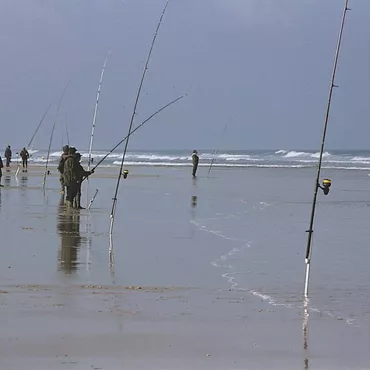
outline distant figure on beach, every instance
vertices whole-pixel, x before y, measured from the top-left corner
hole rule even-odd
[[[8,145],[5,151],[4,156],[6,159],[6,166],[7,168],[10,167],[11,160],[12,156],[12,153],[10,145]]]
[[[3,167],[3,162],[1,156],[0,157],[0,187],[3,187],[2,183],[1,185],[2,173],[2,169],[4,166]]]
[[[21,155],[23,169],[27,169],[28,168],[28,164],[29,154],[26,148],[24,147],[20,153],[20,157]]]
[[[67,156],[68,156],[69,147],[70,146],[66,145],[61,149],[63,149],[63,153],[62,154],[57,168],[60,174],[60,178],[59,178],[61,186],[61,194],[65,194],[64,175],[63,176],[64,168],[64,164]]]
[[[196,177],[197,167],[198,169],[199,158],[197,150],[194,150],[192,154],[192,159],[193,167],[192,176],[195,177]]]

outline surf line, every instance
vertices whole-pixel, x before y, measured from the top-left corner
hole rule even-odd
[[[70,83],[70,80],[69,80],[66,85],[63,91],[58,105],[56,115],[53,124],[50,138],[45,168],[45,171],[43,179],[43,190],[45,190],[46,178],[46,177],[49,173],[48,168],[50,153],[52,142],[54,132],[56,123],[59,115],[60,108],[64,98],[65,93]]]
[[[315,181],[314,192],[309,229],[307,230],[308,236],[305,259],[306,269],[304,291],[304,296],[307,297],[308,295],[309,280],[310,274],[310,266],[312,251],[312,241],[313,227],[316,207],[318,190],[319,188],[323,190],[325,195],[329,194],[329,189],[331,185],[331,180],[327,179],[323,179],[323,187],[319,183],[326,136],[333,91],[334,87],[338,87],[335,84],[335,79],[343,32],[347,11],[349,10],[348,5],[349,0],[345,0],[342,18],[340,28],[334,60],[334,65],[331,80],[328,100],[326,109],[323,132],[322,140],[319,159],[317,174]]]
[[[132,129],[133,123],[136,113],[137,107],[141,93],[142,88],[146,73],[148,69],[148,65],[151,57],[155,42],[157,38],[158,32],[162,22],[164,15],[169,4],[170,0],[167,0],[158,23],[151,45],[139,85],[138,91],[136,97],[134,106],[128,131],[127,138],[125,145],[121,163],[116,186],[115,193],[113,199],[111,211],[110,216],[110,225],[109,234],[112,235],[114,224],[114,220],[117,202],[117,196],[121,179],[123,174],[123,167],[125,158]]]

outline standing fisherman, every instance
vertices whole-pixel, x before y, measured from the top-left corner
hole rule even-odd
[[[63,176],[64,168],[64,164],[69,151],[69,146],[67,145],[66,144],[63,148],[63,152],[62,154],[57,168],[60,174],[60,176],[61,192],[63,194],[65,194],[64,175]]]
[[[194,150],[192,154],[192,159],[193,167],[192,176],[195,177],[196,177],[197,167],[198,169],[199,158],[197,150]]]
[[[3,187],[3,185],[1,185],[2,171],[3,166],[3,162],[1,156],[0,157],[0,187]]]
[[[28,162],[29,154],[26,148],[24,147],[20,153],[20,157],[21,155],[23,169],[28,168]]]
[[[11,157],[12,159],[12,153],[10,145],[8,145],[5,151],[4,156],[6,159],[6,167],[10,167]]]
[[[76,149],[71,146],[68,150],[68,154],[64,157],[63,166],[63,184],[66,188],[66,206],[73,206],[73,200],[76,194],[77,185],[76,166],[76,159],[75,157]]]
[[[83,178],[88,176],[94,172],[92,171],[85,171],[80,163],[81,158],[81,154],[76,152],[75,157],[76,162],[75,164],[76,168],[77,186],[76,193],[75,197],[73,201],[73,207],[77,209],[83,209],[83,207],[81,207],[81,187]]]

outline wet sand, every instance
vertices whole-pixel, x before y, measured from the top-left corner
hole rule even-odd
[[[243,171],[219,170],[214,172],[211,179],[206,179],[201,171],[197,180],[192,180],[188,169],[130,167],[129,178],[121,182],[113,239],[113,253],[109,253],[110,245],[108,235],[109,215],[118,169],[106,168],[91,179],[89,197],[84,196],[83,203],[90,199],[96,187],[99,192],[91,210],[67,210],[59,193],[58,173],[48,176],[46,190],[41,190],[43,167],[30,168],[27,174],[19,173],[18,179],[4,171],[3,182],[6,186],[0,190],[0,328],[0,367],[6,369],[307,369],[368,369],[369,328],[366,315],[357,317],[356,325],[347,324],[347,317],[358,305],[336,313],[321,302],[314,279],[312,285],[313,296],[306,319],[300,290],[303,272],[303,259],[299,256],[301,275],[294,273],[291,286],[281,279],[281,270],[267,254],[261,257],[257,253],[268,239],[279,241],[277,214],[267,212],[262,201],[272,203],[275,192],[293,201],[309,202],[310,196],[302,200],[300,193],[292,193],[292,189],[301,186],[311,189],[312,182],[305,186],[309,171],[293,182],[286,182],[288,172],[264,170]],[[296,262],[289,250],[281,249],[286,271]],[[250,212],[250,219],[239,218],[240,210]],[[269,274],[262,274],[265,264],[269,264]],[[296,213],[297,222],[301,222],[300,213]],[[299,243],[305,245],[305,233]],[[238,268],[229,273],[229,265]]]

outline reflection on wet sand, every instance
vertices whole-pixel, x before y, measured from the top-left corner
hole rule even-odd
[[[28,176],[22,175],[21,178],[21,185],[22,187],[26,187],[27,185],[28,180]]]
[[[68,274],[74,272],[77,268],[77,262],[78,250],[81,244],[80,227],[80,211],[72,208],[68,208],[64,206],[64,197],[62,197],[60,203],[59,208],[57,228],[61,239],[61,245],[59,257],[60,265],[60,269],[64,271]]]
[[[110,273],[112,280],[113,284],[114,282],[114,254],[113,239],[112,235],[109,235],[109,257]]]
[[[303,344],[304,364],[304,370],[308,370],[309,368],[309,364],[308,343],[308,319],[309,315],[308,310],[308,298],[304,298],[304,304],[303,309],[304,307],[303,318],[303,327],[302,325],[303,331]]]
[[[11,176],[8,174],[4,176],[4,185],[6,186],[10,186],[11,182]]]

